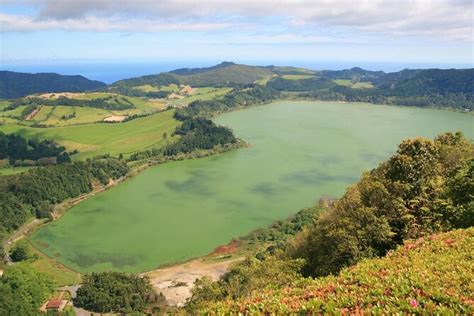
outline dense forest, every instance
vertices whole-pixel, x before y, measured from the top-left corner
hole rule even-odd
[[[113,312],[118,313],[149,312],[158,312],[166,306],[166,300],[161,294],[157,294],[153,289],[148,278],[142,277],[116,272],[103,272],[84,275],[81,288],[77,292],[77,296],[74,300],[74,305],[90,311],[101,313],[108,313]]]
[[[188,310],[192,312],[205,309],[222,300],[242,298],[265,287],[279,288],[291,284],[295,280],[302,277],[318,277],[339,273],[343,268],[351,266],[364,259],[383,256],[403,243],[407,239],[423,237],[434,233],[460,228],[470,227],[474,225],[474,145],[460,133],[447,133],[440,135],[433,140],[419,138],[403,141],[399,146],[396,154],[373,170],[364,174],[359,182],[349,188],[343,196],[328,209],[317,216],[314,222],[287,242],[271,249],[271,253],[257,258],[250,258],[228,273],[224,278],[215,283],[207,279],[199,280],[188,305]]]
[[[115,159],[107,159],[103,160],[91,160],[36,168],[23,173],[0,177],[0,219],[0,240],[23,224],[30,217],[44,218],[50,216],[54,205],[63,201],[68,198],[72,198],[91,191],[95,183],[108,184],[110,179],[117,179],[127,174],[128,168],[125,163]]]
[[[62,96],[56,98],[48,98],[50,99],[36,97],[32,97],[17,99],[10,103],[11,104],[4,109],[7,110],[11,110],[16,108],[20,106],[27,106],[33,109],[41,105],[54,106],[64,106],[87,107],[97,108],[111,110],[121,110],[134,108],[134,106],[127,98],[120,96],[108,96],[103,98],[89,99],[75,99]]]
[[[0,159],[9,159],[10,165],[26,164],[25,160],[30,160],[29,164],[48,164],[65,163],[71,161],[69,154],[65,151],[65,147],[59,145],[55,142],[51,140],[41,140],[41,141],[34,139],[27,140],[20,135],[12,134],[5,134],[0,131]]]
[[[5,271],[4,275],[0,279],[0,315],[39,315],[39,307],[55,292],[55,285],[49,277],[32,269],[26,262],[12,266],[8,266]]]
[[[204,149],[211,149],[218,145],[222,145],[235,143],[236,139],[232,131],[228,128],[220,126],[217,126],[210,120],[202,118],[191,118],[184,121],[182,125],[175,130],[174,135],[181,135],[180,140],[169,145],[164,148],[163,153],[166,156],[172,156],[181,153],[189,153],[195,150]]]
[[[72,76],[55,74],[56,73],[37,73],[39,74],[22,73],[7,71],[0,71],[0,98],[17,98],[32,94],[39,93],[70,92],[81,92],[98,89],[106,86],[106,84],[99,81],[90,80],[82,76],[76,75]]]

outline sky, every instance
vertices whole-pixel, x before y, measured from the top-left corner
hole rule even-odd
[[[473,67],[473,0],[336,0],[315,0],[225,0],[215,1],[134,0],[0,0],[0,66],[81,63],[149,63],[206,65],[222,61],[249,62],[254,64],[323,65],[346,65],[383,64],[414,68],[418,66],[459,67]]]

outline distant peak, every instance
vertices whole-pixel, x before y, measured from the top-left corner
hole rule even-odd
[[[218,67],[216,66],[220,67],[225,67],[233,65],[237,65],[234,62],[230,61],[224,61],[219,64],[215,66]]]

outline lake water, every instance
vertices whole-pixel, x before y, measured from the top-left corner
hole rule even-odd
[[[220,115],[215,122],[233,128],[236,135],[250,143],[251,147],[201,159],[169,163],[151,168],[132,179],[75,206],[60,219],[39,230],[31,239],[41,250],[72,268],[82,272],[109,270],[140,272],[153,269],[163,264],[181,261],[210,253],[214,248],[259,227],[264,227],[278,219],[282,219],[305,207],[313,205],[323,195],[340,196],[348,185],[357,181],[363,171],[369,170],[395,152],[396,146],[402,139],[420,136],[431,138],[441,132],[462,130],[470,139],[474,138],[474,117],[467,114],[438,110],[353,103],[280,101],[272,104]]]

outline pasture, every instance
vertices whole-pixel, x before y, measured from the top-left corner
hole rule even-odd
[[[93,92],[95,93],[69,93],[64,95],[69,98],[83,100],[91,100],[101,98],[112,97],[124,102],[129,102],[133,104],[134,108],[122,110],[116,110],[88,107],[59,105],[55,106],[42,105],[38,113],[30,121],[22,120],[21,115],[26,106],[20,106],[12,110],[4,111],[2,110],[11,103],[9,101],[0,101],[0,120],[6,123],[16,122],[25,125],[30,125],[34,123],[42,124],[50,126],[62,126],[101,122],[107,117],[116,115],[127,116],[139,114],[152,113],[167,108],[167,103],[163,100],[148,100],[136,97],[131,97],[119,95],[111,93]],[[41,98],[57,98],[63,94],[42,94]]]
[[[309,74],[310,75],[304,74],[287,74],[280,76],[284,79],[291,80],[295,80],[308,79],[313,78],[316,76]]]
[[[18,133],[27,138],[37,137],[41,139],[53,139],[65,146],[68,151],[77,149],[80,153],[72,157],[75,159],[83,159],[104,154],[117,155],[121,153],[125,156],[127,156],[134,152],[153,147],[157,147],[165,145],[167,141],[173,141],[170,136],[166,141],[163,137],[163,133],[171,135],[175,128],[180,123],[173,118],[174,110],[170,110],[151,115],[146,117],[136,119],[123,123],[104,123],[73,125],[44,128],[37,128],[15,124],[0,125],[0,131],[7,133]],[[76,111],[86,111],[91,110],[90,108],[76,108]]]

